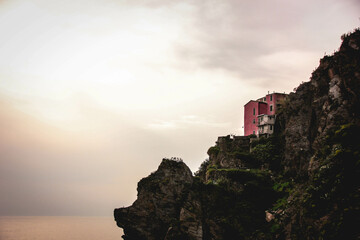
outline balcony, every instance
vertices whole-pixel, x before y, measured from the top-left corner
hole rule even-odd
[[[275,123],[275,116],[273,115],[268,115],[262,114],[257,117],[258,121],[257,120],[258,124],[258,128],[259,126],[270,125],[274,125]]]
[[[258,129],[258,135],[269,134],[273,134],[273,125],[262,125],[264,126],[260,126]]]

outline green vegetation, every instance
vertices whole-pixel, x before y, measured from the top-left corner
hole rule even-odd
[[[209,148],[208,152],[207,152],[209,156],[212,155],[213,155],[217,156],[220,151],[220,148],[217,146],[213,146]]]
[[[206,175],[206,173],[207,169],[210,164],[209,158],[208,160],[207,158],[204,162],[202,162],[198,170],[194,174],[195,176],[200,178],[203,179],[204,182]]]
[[[264,165],[270,169],[270,170],[279,171],[280,169],[280,165],[282,161],[283,157],[283,152],[284,146],[282,137],[278,135],[273,135],[267,138],[263,137],[262,137],[257,140],[252,142],[251,145],[252,148],[251,155],[259,164]]]

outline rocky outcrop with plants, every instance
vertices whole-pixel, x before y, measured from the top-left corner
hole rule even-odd
[[[284,155],[281,161],[281,167],[277,175],[277,184],[281,183],[286,184],[284,197],[277,201],[277,213],[275,219],[277,225],[279,238],[292,239],[360,239],[360,233],[360,113],[360,30],[356,30],[352,33],[341,36],[343,41],[339,50],[331,56],[326,56],[320,60],[320,66],[312,73],[311,80],[299,86],[295,92],[290,94],[286,101],[282,112],[277,119],[278,133],[283,138],[284,146]]]
[[[216,145],[208,149],[209,159],[203,162],[194,177],[184,162],[164,158],[157,171],[138,182],[138,197],[131,207],[115,209],[114,215],[118,226],[124,229],[124,239],[131,240],[163,240],[279,239],[360,239],[360,51],[360,29],[353,32],[342,36],[343,43],[337,52],[320,60],[320,65],[312,74],[310,81],[302,84],[286,99],[276,120],[275,133],[267,138],[258,138],[233,136],[219,137]]]

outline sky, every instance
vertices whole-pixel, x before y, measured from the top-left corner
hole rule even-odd
[[[56,1],[34,0],[0,0],[0,215],[67,215],[110,216],[115,208],[131,205],[136,198],[137,181],[155,171],[164,157],[181,157],[194,173],[207,157],[207,149],[215,144],[218,136],[243,134],[243,106],[250,100],[259,98],[270,92],[290,92],[301,83],[308,81],[320,58],[337,50],[341,43],[340,36],[360,26],[360,2],[356,0],[306,0],[302,1],[276,0],[221,0],[172,0],[68,0]]]

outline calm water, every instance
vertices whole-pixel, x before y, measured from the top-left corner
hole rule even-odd
[[[122,240],[122,229],[117,227],[113,217],[36,217],[4,217],[0,216],[0,240]]]

